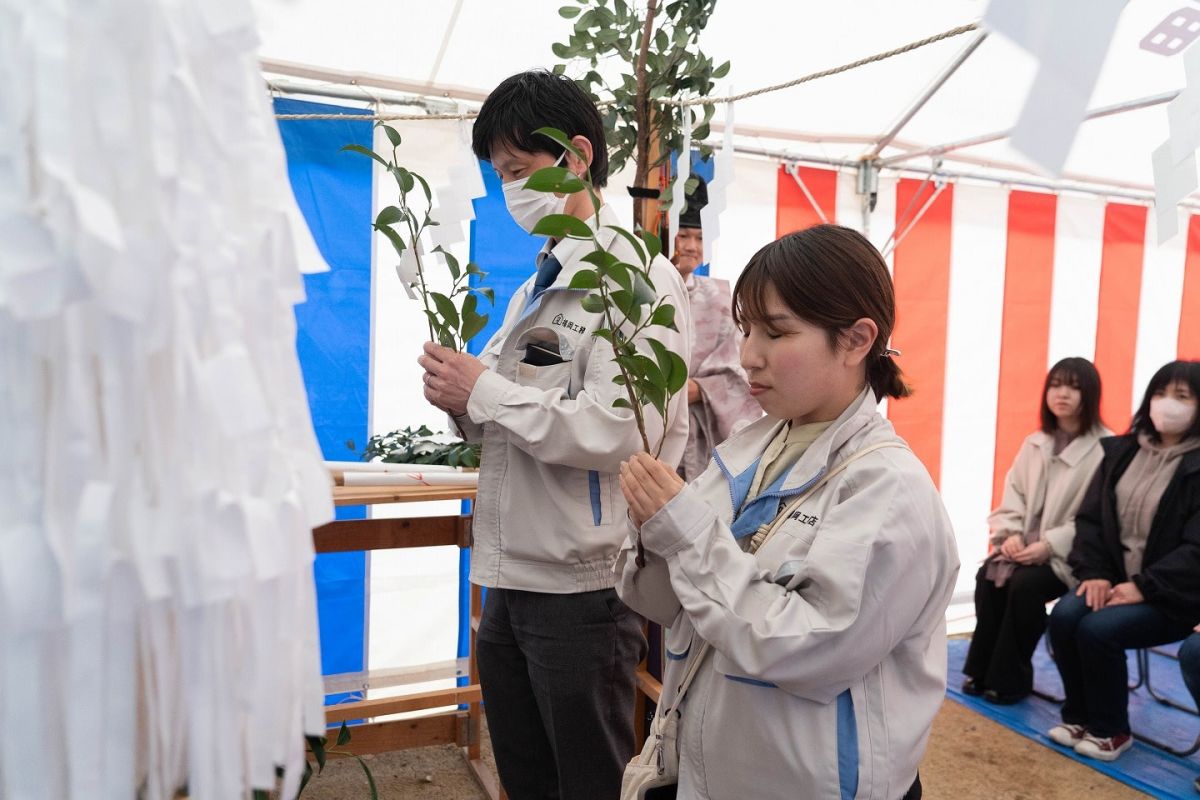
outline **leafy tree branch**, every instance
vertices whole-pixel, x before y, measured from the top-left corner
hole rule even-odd
[[[532,233],[557,239],[571,238],[589,241],[593,249],[581,259],[592,268],[579,269],[572,277],[569,288],[588,291],[579,303],[585,312],[602,315],[603,325],[592,334],[609,343],[618,372],[613,380],[624,389],[624,396],[615,399],[612,407],[632,410],[645,451],[658,455],[662,450],[672,398],[687,384],[687,366],[683,359],[647,333],[655,326],[677,331],[674,306],[659,297],[649,269],[662,248],[657,236],[643,230],[633,233],[617,225],[603,225],[600,216],[601,202],[588,173],[578,177],[563,167],[549,167],[537,171],[524,183],[527,189],[565,194],[587,191],[592,204],[594,225],[568,214],[548,215],[538,222]],[[601,231],[609,231],[630,246],[636,262],[623,261],[619,255],[600,241]],[[540,128],[534,133],[546,136],[586,163],[586,159],[565,133],[553,128]],[[645,419],[649,407],[659,414],[664,424],[664,437],[652,449]],[[636,346],[642,340],[651,354],[642,353]]]
[[[391,145],[390,159],[362,145],[346,145],[342,150],[366,155],[382,166],[395,181],[398,189],[398,202],[380,210],[372,224],[373,229],[385,236],[400,259],[397,272],[409,296],[416,300],[418,294],[423,305],[431,340],[459,351],[465,350],[467,343],[486,326],[489,316],[478,312],[478,297],[482,296],[494,303],[494,290],[477,284],[487,275],[475,263],[468,263],[464,268],[456,257],[439,245],[431,252],[441,256],[450,274],[451,286],[448,294],[431,290],[427,284],[426,263],[419,240],[426,230],[439,224],[432,216],[432,193],[425,177],[398,164],[397,148],[402,144],[400,133],[388,124],[378,123],[377,127],[382,127]]]

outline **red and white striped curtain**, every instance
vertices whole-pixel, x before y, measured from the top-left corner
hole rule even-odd
[[[960,588],[966,587],[986,549],[986,514],[1000,498],[1004,477],[1024,437],[1039,425],[1040,394],[1047,368],[1062,357],[1081,356],[1095,361],[1103,380],[1102,418],[1113,431],[1124,432],[1148,379],[1159,366],[1175,358],[1200,358],[1200,217],[1188,215],[1175,242],[1156,246],[1153,215],[1143,206],[1082,196],[1011,190],[994,185],[948,184],[938,193],[932,181],[881,178],[875,212],[871,214],[868,235],[881,249],[897,230],[900,238],[890,256],[899,313],[892,345],[904,352],[899,361],[916,392],[910,399],[888,403],[885,413],[921,458],[940,487],[957,530],[963,564]],[[776,168],[775,236],[828,220],[863,230],[863,214],[852,176],[825,169],[797,168],[807,193],[784,167]],[[744,262],[717,274],[736,274]],[[764,167],[739,161],[750,172]]]

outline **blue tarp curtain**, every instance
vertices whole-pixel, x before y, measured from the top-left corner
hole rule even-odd
[[[372,123],[352,119],[369,111],[277,98],[274,109],[281,114],[347,113],[348,120],[310,120],[280,121],[279,127],[286,151],[289,176],[296,199],[321,252],[331,268],[329,272],[305,276],[306,302],[296,307],[297,346],[314,426],[324,457],[331,460],[353,459],[349,446],[361,448],[367,439],[371,329],[371,279],[372,161],[362,156],[339,151],[344,144],[372,145]],[[318,554],[315,565],[323,674],[363,671],[366,657],[366,556],[365,552]],[[365,507],[338,508],[337,519],[364,518]]]

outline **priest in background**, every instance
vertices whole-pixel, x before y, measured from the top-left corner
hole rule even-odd
[[[693,192],[687,196],[687,207],[681,214],[671,260],[683,278],[688,291],[693,325],[687,394],[689,406],[689,438],[678,471],[684,480],[691,481],[706,468],[714,448],[739,429],[762,415],[762,410],[749,393],[748,381],[740,365],[739,348],[742,336],[732,321],[730,285],[727,281],[693,274],[702,261],[704,250],[700,211],[707,203],[707,186],[700,178]]]

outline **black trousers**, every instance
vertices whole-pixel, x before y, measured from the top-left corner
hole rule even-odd
[[[1083,598],[1070,594],[1056,605],[1050,617],[1050,634],[1057,666],[1063,681],[1065,701],[1060,712],[1065,723],[1084,725],[1095,736],[1106,737],[1129,733],[1127,671],[1126,649],[1150,647],[1182,640],[1192,632],[1192,623],[1175,620],[1151,603],[1107,606],[1099,611],[1091,612]]]
[[[559,595],[489,588],[477,637],[476,651],[485,710],[501,783],[511,800],[614,800],[619,797],[623,769],[635,752],[634,727],[635,669],[647,650],[640,617],[623,604],[612,589],[576,594]]]
[[[1065,593],[1068,588],[1055,574],[1048,564],[1027,566],[1017,565],[1004,587],[998,587],[985,577],[986,564],[977,572],[975,595],[976,625],[962,672],[981,686],[1003,694],[1029,693],[1033,687],[1032,655],[1047,625],[1045,604]]]

